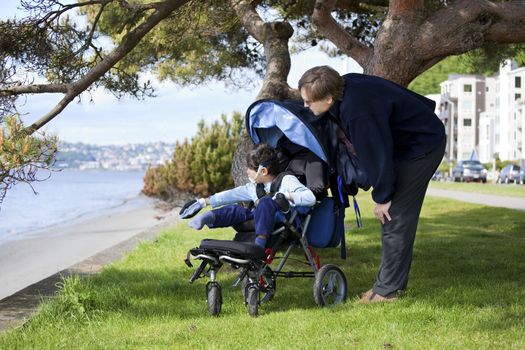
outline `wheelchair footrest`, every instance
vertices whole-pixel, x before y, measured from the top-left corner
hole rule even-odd
[[[265,252],[263,248],[252,243],[244,242],[240,242],[228,240],[203,239],[198,249],[199,250],[208,252],[212,252],[216,255],[225,255],[232,256],[245,259],[250,259],[265,260],[266,258]]]

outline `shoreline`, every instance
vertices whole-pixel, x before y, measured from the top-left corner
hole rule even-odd
[[[166,212],[155,207],[155,200],[137,197],[123,204],[107,209],[95,216],[87,214],[59,225],[36,231],[22,237],[0,243],[0,300],[4,299],[31,285],[83,261],[95,255],[146,231],[154,231],[156,235],[163,229],[178,222],[178,215],[173,211]]]
[[[140,193],[131,197],[122,199],[122,201],[116,204],[113,204],[103,208],[95,208],[75,215],[71,217],[65,218],[60,221],[53,222],[41,227],[29,228],[22,231],[11,233],[5,233],[0,236],[0,247],[4,244],[14,241],[23,240],[41,237],[49,235],[56,230],[61,231],[67,227],[110,214],[122,211],[128,211],[133,207],[140,207],[149,204],[153,205],[157,201]]]

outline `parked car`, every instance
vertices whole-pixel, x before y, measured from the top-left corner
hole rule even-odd
[[[432,177],[431,180],[436,181],[444,181],[445,179],[444,175],[443,174],[440,170],[437,170]]]
[[[500,173],[499,181],[497,182],[502,183],[510,183],[515,182],[520,183],[521,181],[521,167],[517,165],[513,164],[509,164],[502,169]]]
[[[475,160],[463,160],[459,161],[453,169],[452,174],[454,181],[468,181],[466,182],[475,181],[480,181],[486,184],[487,178],[487,171],[479,161]]]
[[[524,184],[525,186],[525,167],[521,169],[520,174],[516,181],[517,184]]]

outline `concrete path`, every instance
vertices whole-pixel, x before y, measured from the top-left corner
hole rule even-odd
[[[149,229],[141,226],[136,226],[134,230],[129,230],[132,237],[116,236],[121,241],[108,240],[113,246],[100,251],[101,247],[96,246],[98,253],[90,253],[91,256],[78,263],[74,264],[69,263],[68,267],[56,273],[46,274],[37,281],[13,294],[0,300],[0,333],[14,327],[20,326],[36,312],[42,300],[53,297],[57,290],[57,282],[61,281],[63,277],[74,276],[84,276],[98,273],[103,266],[120,259],[128,252],[135,248],[140,242],[145,241],[152,240],[162,231],[169,227],[171,227],[179,222],[178,215],[172,213],[164,214],[164,218],[160,220],[155,220],[155,225],[150,224]],[[111,232],[113,227],[119,223],[108,221],[104,232]],[[93,229],[98,227],[92,221],[101,221],[101,218],[96,218],[91,221]],[[116,219],[118,215],[112,217],[114,221],[120,221]],[[127,214],[138,214],[133,211]],[[139,214],[138,219],[144,219]],[[70,260],[68,260],[62,263],[66,263]]]
[[[426,194],[429,196],[443,197],[460,201],[490,206],[507,208],[525,211],[525,197],[509,197],[476,193],[437,189],[429,188]]]

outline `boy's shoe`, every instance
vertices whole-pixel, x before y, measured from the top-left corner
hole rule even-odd
[[[280,211],[286,214],[287,213],[289,212],[290,206],[290,202],[288,201],[283,193],[277,193],[274,198],[273,200],[277,203],[278,206]]]
[[[200,198],[189,201],[180,209],[179,216],[182,219],[186,219],[191,218],[194,216],[202,209],[206,206],[204,199]]]

